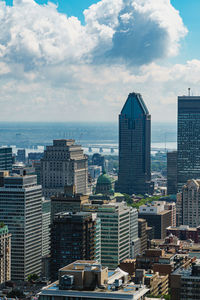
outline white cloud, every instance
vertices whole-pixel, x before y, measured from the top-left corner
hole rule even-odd
[[[46,5],[39,5],[33,0],[14,0],[13,8],[6,6],[4,2],[0,2],[0,56],[4,61],[24,64],[26,70],[46,64],[55,64],[63,61],[72,62],[96,62],[100,63],[109,62],[116,62],[120,59],[129,63],[139,65],[150,62],[158,58],[176,54],[179,46],[180,39],[185,35],[187,31],[178,13],[173,7],[168,0],[103,0],[93,5],[88,9],[84,11],[86,25],[82,25],[77,18],[58,13],[56,5],[50,2]]]
[[[187,32],[179,15],[168,0],[102,0],[92,6],[84,12],[85,20],[85,25],[81,24],[77,18],[58,13],[57,8],[54,4],[39,5],[33,0],[14,0],[13,8],[6,6],[4,2],[0,2],[0,120],[55,121],[70,121],[75,120],[94,121],[117,120],[121,108],[129,92],[137,91],[142,93],[154,120],[168,120],[176,118],[176,96],[182,93],[189,85],[194,91],[200,85],[200,61],[192,60],[183,65],[179,64],[172,66],[159,66],[155,60],[177,54],[181,40]],[[13,107],[17,107],[15,114],[11,114]]]

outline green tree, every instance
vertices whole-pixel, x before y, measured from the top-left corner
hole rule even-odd
[[[33,282],[39,279],[38,275],[36,274],[30,274],[30,276],[29,274],[27,278],[29,282]]]

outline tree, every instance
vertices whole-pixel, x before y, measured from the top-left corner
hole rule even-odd
[[[36,274],[30,274],[30,276],[29,274],[27,278],[29,282],[33,282],[39,279],[38,275]]]

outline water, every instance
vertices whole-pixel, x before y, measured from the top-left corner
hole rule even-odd
[[[103,147],[103,153],[110,153],[112,147],[115,154],[117,154],[118,142],[118,123],[80,123],[76,122],[62,123],[31,123],[16,122],[12,123],[6,122],[0,122],[0,146],[14,146],[14,153],[19,148],[24,148],[28,149],[28,152],[43,151],[44,146],[51,144],[53,139],[61,139],[63,138],[74,139],[83,146],[86,152],[88,152],[88,148],[92,147],[93,152],[99,152],[99,148]],[[176,149],[176,124],[172,123],[152,123],[152,148],[165,149]]]

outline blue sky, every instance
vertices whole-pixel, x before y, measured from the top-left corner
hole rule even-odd
[[[73,121],[78,119],[84,121],[117,121],[118,115],[129,92],[135,91],[141,93],[152,115],[152,119],[156,121],[174,122],[176,118],[176,104],[178,95],[183,95],[190,86],[194,94],[200,94],[200,53],[199,49],[200,33],[200,0],[171,0],[171,4],[165,0],[133,0],[127,1],[123,0],[51,0],[58,8],[47,4],[47,0],[14,0],[6,0],[7,5],[12,7],[5,9],[4,0],[0,0],[0,52],[0,120],[47,121]],[[9,114],[13,107],[17,108],[15,114]],[[85,20],[83,14],[84,9],[88,9]],[[70,16],[78,17],[79,22]],[[179,14],[174,11],[173,6],[178,10]]]

